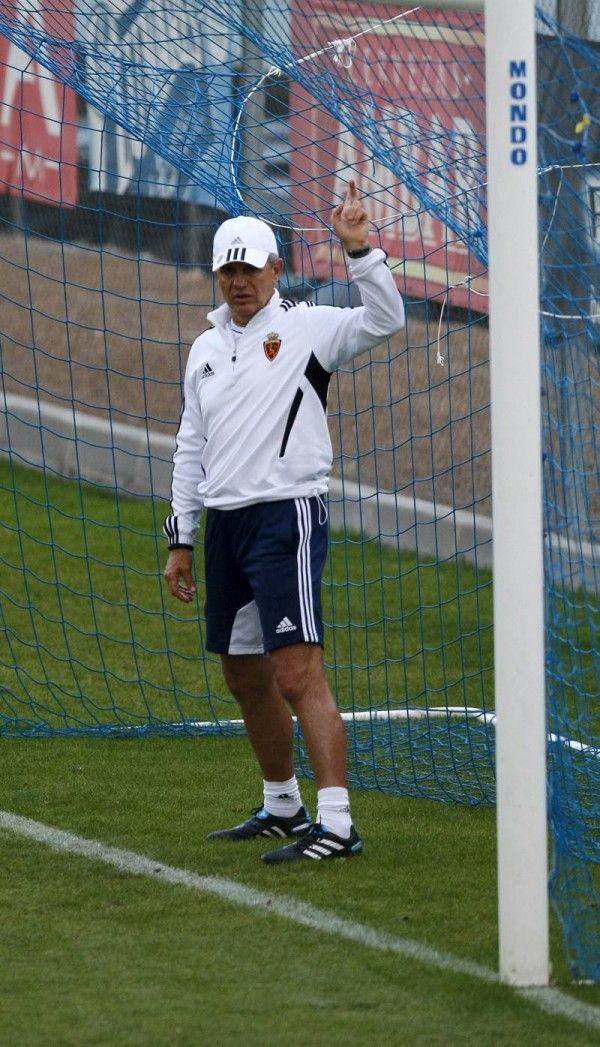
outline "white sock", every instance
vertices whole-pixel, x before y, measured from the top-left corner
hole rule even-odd
[[[296,775],[286,781],[276,782],[263,780],[264,808],[271,814],[289,818],[294,815],[302,805],[302,801]]]
[[[323,826],[338,836],[345,838],[349,837],[352,824],[348,790],[343,787],[326,787],[318,790],[317,799],[317,822],[321,822]]]

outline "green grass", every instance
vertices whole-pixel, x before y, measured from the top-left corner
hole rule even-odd
[[[23,715],[39,716],[55,727],[78,723],[82,716],[90,723],[111,722],[113,704],[124,722],[135,722],[151,713],[155,721],[211,717],[210,701],[225,701],[215,659],[198,660],[202,644],[197,627],[198,607],[185,608],[169,598],[160,582],[166,546],[159,534],[166,504],[115,497],[114,493],[1,464],[0,488],[3,492],[2,575],[0,590],[4,619],[0,653],[0,681],[24,706]],[[379,542],[335,539],[325,576],[324,611],[328,623],[327,648],[336,693],[342,707],[392,703],[485,705],[491,686],[491,575],[452,563],[432,564],[381,546]],[[196,570],[201,575],[201,557],[197,557]]]
[[[565,1019],[544,1015],[509,990],[329,937],[257,911],[239,908],[207,895],[125,874],[82,858],[58,854],[5,831],[0,835],[4,860],[0,889],[3,929],[0,946],[3,979],[0,1042],[21,1047],[92,1044],[115,1045],[290,1044],[407,1045],[590,1045],[598,1035]],[[3,741],[3,808],[106,843],[128,848],[177,866],[302,899],[347,918],[495,968],[497,950],[493,811],[356,792],[353,810],[366,842],[363,857],[326,866],[267,868],[258,859],[264,844],[234,845],[205,840],[208,830],[244,815],[259,795],[259,783],[245,739],[197,738],[96,739],[91,738]],[[575,998],[600,1005],[600,987],[565,989]],[[558,983],[567,981],[556,937],[553,948]],[[303,783],[305,800],[315,802],[311,784]]]
[[[169,597],[161,580],[166,548],[160,530],[166,504],[115,497],[115,493],[0,462],[0,491],[4,487],[0,588],[0,713],[7,733],[142,727],[237,717],[237,708],[225,694],[218,660],[204,654],[198,620],[201,615],[202,586],[197,606],[185,607]],[[342,709],[468,705],[491,708],[491,582],[489,573],[453,562],[431,563],[375,542],[336,534],[332,543],[324,584],[324,611],[327,622],[326,650],[332,686]],[[351,741],[352,778],[360,784],[392,789],[410,786],[422,794],[491,800],[494,779],[488,737],[476,725],[435,723],[408,733],[406,724],[357,733]],[[440,744],[432,740],[437,729],[443,734]],[[195,569],[201,576],[202,562],[198,555]]]
[[[0,889],[4,932],[0,940],[5,992],[0,1012],[0,1044],[174,1044],[237,1043],[442,1044],[591,1044],[589,1030],[537,1012],[504,987],[487,985],[334,939],[188,891],[132,877],[2,833],[5,866]],[[267,869],[259,862],[260,844],[239,848],[206,843],[208,829],[242,817],[259,798],[259,783],[245,740],[213,737],[7,738],[2,742],[3,808],[186,868],[285,893],[365,924],[492,967],[496,966],[495,817],[490,808],[462,807],[385,795],[401,790],[474,803],[493,794],[493,760],[487,733],[460,722],[453,726],[429,722],[360,728],[350,734],[352,778],[371,790],[354,792],[353,811],[366,843],[365,858],[322,868]],[[169,600],[160,579],[165,552],[159,533],[165,505],[115,498],[113,493],[0,464],[3,522],[0,555],[0,714],[7,733],[144,725],[238,714],[223,694],[220,670],[203,652],[197,609]],[[489,574],[451,563],[431,564],[370,542],[334,536],[324,594],[332,683],[342,706],[468,704],[491,707],[491,583]],[[557,928],[553,926],[553,954],[557,984],[568,985]],[[600,1003],[599,989],[569,989],[576,997]],[[304,781],[304,793],[314,807],[313,785]],[[264,1008],[273,993],[282,1006]]]

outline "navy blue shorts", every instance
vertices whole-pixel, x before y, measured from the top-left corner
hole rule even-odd
[[[206,646],[209,651],[224,654],[255,654],[302,642],[323,644],[323,631],[321,601],[321,579],[327,552],[327,513],[322,497],[315,497],[266,502],[231,510],[207,509],[205,534],[206,620]]]

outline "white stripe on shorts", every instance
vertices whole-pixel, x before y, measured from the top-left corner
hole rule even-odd
[[[319,640],[314,615],[311,566],[310,555],[310,543],[312,528],[312,520],[309,498],[295,499],[298,520],[299,536],[299,543],[297,555],[298,571],[298,587],[303,637],[306,642],[318,643]]]

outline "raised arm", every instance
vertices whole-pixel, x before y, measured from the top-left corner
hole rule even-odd
[[[361,294],[362,307],[344,309],[324,306],[311,311],[310,320],[317,358],[326,370],[333,371],[341,364],[366,351],[393,335],[403,327],[405,322],[404,306],[393,276],[387,265],[385,252],[378,248],[371,249],[369,241],[369,218],[367,208],[360,198],[354,181],[349,181],[344,201],[333,210],[331,220],[333,230],[340,240],[349,259],[349,271]]]

